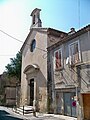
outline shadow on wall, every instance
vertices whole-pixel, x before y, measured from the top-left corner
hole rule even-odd
[[[47,107],[46,109],[47,103],[47,78],[46,80],[47,76],[46,75],[46,79],[45,77],[41,71],[38,72],[37,83],[37,107],[38,109],[36,110],[40,111],[44,111],[45,110],[46,111]]]
[[[47,76],[46,75],[46,79],[45,77],[41,71],[40,72],[39,70],[37,79],[38,83],[38,86],[41,87],[47,87],[47,78],[46,80]]]

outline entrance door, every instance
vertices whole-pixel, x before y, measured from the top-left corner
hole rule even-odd
[[[34,94],[34,79],[31,79],[30,82],[30,106],[33,106]]]
[[[74,99],[75,93],[64,93],[64,111],[65,115],[76,117],[76,106],[73,106]]]
[[[90,94],[83,94],[83,101],[84,113],[84,119],[90,120]]]
[[[64,93],[64,111],[65,115],[67,115],[71,116],[71,104],[70,106],[71,102],[71,99],[70,98],[71,94],[69,93]]]
[[[58,92],[56,92],[56,106],[57,104],[56,109],[56,113],[61,114],[62,114],[62,110],[61,107],[63,103],[62,102],[62,93]]]

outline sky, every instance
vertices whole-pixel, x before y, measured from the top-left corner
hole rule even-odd
[[[41,16],[42,26],[45,27],[49,27],[60,30],[61,31],[68,32],[71,30],[69,29],[73,27],[77,30],[84,27],[90,23],[90,13],[89,15],[90,9],[90,0],[0,0],[0,74],[1,74],[6,70],[5,67],[9,62],[10,64],[10,58],[14,58],[20,49],[28,34],[30,30],[31,20],[32,20],[30,15],[33,9],[36,8],[40,8],[41,10]],[[18,40],[16,40],[12,38],[5,34],[8,34],[18,39]],[[19,40],[23,42],[21,42],[17,41]]]

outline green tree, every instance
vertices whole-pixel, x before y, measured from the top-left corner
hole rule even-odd
[[[19,52],[17,53],[15,58],[10,58],[11,62],[9,65],[8,63],[6,67],[5,65],[7,75],[10,77],[13,77],[18,78],[16,79],[20,81],[21,79],[21,63],[22,59],[21,52]]]

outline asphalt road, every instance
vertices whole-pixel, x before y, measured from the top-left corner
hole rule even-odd
[[[34,116],[30,117],[26,118],[26,119],[23,117],[23,119],[22,118],[18,118],[18,116],[15,116],[15,117],[5,110],[0,110],[0,120],[61,120],[65,120],[63,119],[57,118],[49,115],[47,116],[43,116],[41,115],[37,117],[32,117]],[[21,117],[22,117],[22,116],[21,115]]]
[[[76,120],[76,118],[70,118],[66,117],[68,118],[64,117],[61,117],[57,115],[49,114],[37,113],[35,118],[32,113],[27,115],[21,115],[14,112],[13,112],[12,108],[8,108],[3,106],[0,106],[0,120]]]
[[[0,110],[0,120],[22,120],[24,119],[17,118],[12,116],[7,112],[3,110]]]

